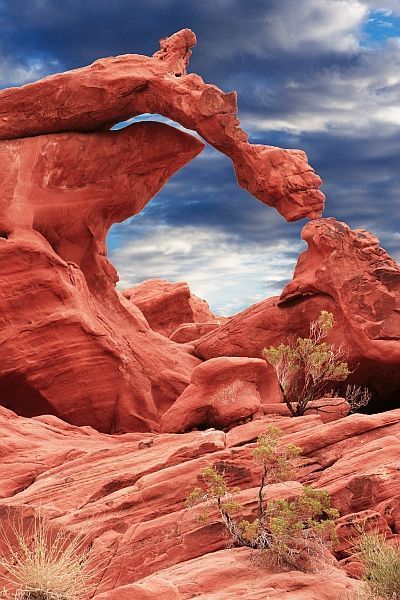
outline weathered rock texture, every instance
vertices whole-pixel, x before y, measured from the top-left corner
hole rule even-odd
[[[195,130],[209,143],[232,159],[239,184],[263,202],[276,208],[288,220],[320,216],[325,196],[318,190],[322,182],[308,164],[305,153],[298,150],[283,150],[275,147],[249,144],[246,133],[238,126],[236,93],[224,93],[214,85],[207,84],[196,74],[186,74],[186,69],[191,53],[190,48],[196,45],[196,36],[190,29],[185,29],[161,41],[161,49],[152,56],[126,55],[98,60],[90,66],[51,76],[34,83],[0,92],[0,139],[11,139],[35,135],[71,131],[96,131],[106,129],[114,124],[144,113],[157,113],[176,121],[188,129]]]
[[[93,65],[0,92],[0,320],[2,353],[0,357],[0,402],[26,416],[47,413],[55,414],[75,424],[89,424],[104,432],[158,430],[161,416],[188,385],[193,368],[201,362],[192,355],[192,347],[165,339],[184,323],[215,320],[205,303],[190,295],[186,286],[162,285],[163,300],[146,297],[147,283],[136,293],[136,306],[114,290],[118,275],[106,257],[106,235],[111,225],[139,213],[175,172],[195,157],[205,145],[198,138],[160,123],[137,123],[121,131],[108,131],[112,124],[146,112],[159,113],[199,132],[202,137],[232,159],[240,184],[269,206],[274,206],[289,220],[320,215],[324,197],[318,189],[321,182],[300,151],[249,144],[236,117],[236,94],[224,94],[218,87],[204,83],[200,77],[185,71],[196,36],[186,29],[161,41],[161,49],[152,57],[129,55],[95,61]]]
[[[215,320],[214,316],[205,300],[203,300],[192,294],[186,282],[174,283],[159,279],[151,279],[124,291],[123,296],[140,309],[152,329],[157,332],[168,337],[177,329],[184,324],[192,324]]]
[[[222,324],[221,320],[208,322],[184,324],[179,327],[170,335],[170,339],[178,343],[189,343],[218,328]],[[226,319],[222,322],[225,322],[229,319]]]
[[[350,598],[356,589],[356,582],[349,579],[344,572],[334,567],[317,574],[306,574],[299,571],[281,572],[252,562],[250,551],[243,549],[222,550],[196,558],[166,569],[161,572],[144,578],[133,584],[119,587],[112,591],[96,595],[96,600],[158,600],[161,594],[163,600],[187,600],[198,597],[205,600],[238,600],[242,598],[249,600],[260,600],[276,598],[280,600],[334,600]]]
[[[310,321],[317,318],[321,310],[328,310],[334,314],[335,324],[327,339],[338,347],[343,343],[348,353],[349,364],[356,370],[350,378],[355,382],[368,386],[374,395],[375,407],[390,405],[397,406],[400,392],[400,267],[379,245],[379,241],[371,234],[363,230],[352,231],[348,226],[332,218],[313,220],[304,227],[302,235],[309,248],[299,257],[292,281],[288,283],[280,296],[260,302],[232,318],[225,324],[194,342],[197,355],[204,360],[219,356],[236,356],[259,357],[263,348],[281,343],[300,335],[307,336]]]
[[[192,136],[160,123],[138,123],[120,132],[55,134],[0,142],[1,171],[0,222],[0,319],[2,351],[0,357],[0,402],[26,416],[48,413],[56,414],[74,424],[89,424],[102,431],[156,430],[160,416],[188,384],[192,370],[199,362],[186,349],[153,332],[137,309],[115,293],[116,272],[106,258],[105,238],[111,224],[138,213],[173,174],[202,150],[204,144]]]
[[[264,599],[266,591],[285,600],[345,598],[344,593],[355,584],[337,571],[315,574],[259,570],[249,560],[247,551],[227,549],[229,541],[215,511],[208,523],[199,523],[195,517],[200,509],[185,509],[185,497],[199,482],[200,468],[212,465],[224,470],[230,484],[239,487],[246,516],[254,514],[261,466],[253,462],[252,453],[257,436],[272,424],[285,432],[282,443],[292,442],[303,447],[302,469],[298,471],[299,480],[329,491],[335,504],[346,518],[339,521],[338,532],[343,532],[342,547],[336,558],[352,560],[343,540],[348,539],[353,524],[377,522],[393,536],[398,536],[400,521],[393,516],[400,492],[400,410],[374,415],[353,415],[325,425],[317,415],[296,418],[268,417],[233,428],[227,434],[214,430],[176,435],[141,433],[112,436],[101,434],[88,427],[78,428],[51,417],[20,418],[3,408],[0,412],[0,429],[2,437],[2,461],[0,467],[0,511],[3,522],[28,517],[37,508],[56,528],[62,527],[73,534],[88,531],[94,541],[93,552],[107,566],[98,583],[97,594],[102,598],[153,598],[156,590],[173,599],[191,598],[197,593],[210,600],[236,599],[247,585],[247,600]],[[267,498],[292,497],[300,492],[299,482],[291,482],[268,487]]]
[[[75,263],[83,273],[92,292],[109,294],[111,283],[117,282],[117,275],[106,259],[106,236],[112,224],[138,214],[171,177],[176,172],[200,153],[204,146],[200,140],[177,129],[161,123],[144,122],[134,124],[120,131],[93,133],[71,133],[44,135],[16,140],[0,141],[0,153],[1,167],[0,230],[5,238],[29,240],[32,231],[40,233],[57,255],[67,262]]]
[[[261,402],[269,401],[268,392],[268,369],[265,361],[260,359],[234,358],[222,357],[209,360],[194,369],[189,385],[171,407],[163,416],[161,423],[162,431],[177,433],[187,431],[194,427],[226,427],[255,414],[260,408]]]

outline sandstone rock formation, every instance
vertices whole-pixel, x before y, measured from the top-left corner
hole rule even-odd
[[[179,327],[169,336],[171,340],[180,343],[187,343],[191,342],[216,329],[223,323],[229,319],[222,319],[224,320],[219,319],[215,321],[200,323],[194,323],[184,324]]]
[[[238,314],[216,330],[194,342],[197,356],[205,360],[220,356],[236,356],[259,357],[263,348],[280,343],[299,335],[307,336],[309,322],[317,318],[321,310],[328,310],[334,314],[335,324],[327,339],[337,346],[343,344],[348,352],[350,364],[355,371],[351,377],[354,382],[368,386],[375,398],[369,409],[393,405],[397,407],[400,390],[400,267],[379,245],[379,240],[364,230],[351,230],[347,225],[332,218],[311,221],[304,227],[302,235],[309,248],[299,257],[292,281],[288,283],[280,296],[260,302]]]
[[[335,325],[329,340],[348,347],[354,381],[369,385],[378,404],[400,394],[400,268],[379,246],[378,240],[364,231],[354,231],[333,219],[314,220],[302,230],[309,249],[299,258],[294,277],[279,297],[266,300],[229,319],[216,319],[205,302],[191,294],[186,284],[152,280],[120,293],[114,289],[119,276],[107,260],[106,235],[111,225],[138,214],[174,173],[198,155],[205,145],[196,136],[160,123],[136,123],[120,131],[109,131],[112,125],[144,113],[159,113],[194,131],[232,160],[239,184],[264,203],[275,207],[288,221],[321,215],[324,197],[318,189],[321,182],[303,152],[250,144],[238,124],[235,92],[227,94],[185,70],[196,38],[187,28],[161,41],[161,49],[152,56],[128,55],[96,61],[93,65],[0,92],[0,437],[0,519],[6,532],[16,523],[29,523],[38,511],[54,528],[73,535],[85,532],[90,538],[94,560],[100,567],[93,599],[128,600],[182,600],[197,597],[212,600],[279,598],[283,600],[348,600],[361,569],[349,540],[359,525],[384,532],[394,544],[400,543],[400,409],[380,414],[345,416],[348,406],[335,397],[311,406],[306,417],[288,418],[271,365],[260,359],[261,348],[307,333],[308,324],[323,308],[334,313]],[[209,522],[198,522],[199,508],[186,508],[185,498],[200,482],[200,470],[209,465],[225,473],[229,485],[238,487],[244,518],[256,516],[261,466],[254,463],[253,450],[258,436],[271,424],[283,430],[282,444],[291,442],[303,448],[297,480],[266,487],[265,499],[296,498],[306,483],[328,491],[342,515],[336,526],[340,544],[317,573],[287,572],[254,564],[245,548],[231,548],[218,511],[212,510]],[[0,534],[0,552],[10,552]],[[0,590],[5,573],[0,569]]]
[[[48,413],[59,415],[74,424],[89,424],[102,431],[124,431],[157,429],[160,416],[188,384],[191,371],[199,362],[186,349],[151,331],[143,316],[115,293],[116,272],[106,258],[105,237],[111,225],[139,212],[173,174],[202,150],[204,144],[192,136],[161,123],[139,123],[119,132],[54,134],[1,142],[0,259],[2,276],[0,284],[0,318],[2,349],[0,360],[0,402],[26,416]]]
[[[261,402],[268,401],[268,369],[266,363],[262,359],[228,358],[222,357],[209,360],[194,369],[189,385],[164,415],[161,422],[162,431],[177,433],[187,431],[194,427],[226,427],[246,418],[250,417],[260,409]]]
[[[191,324],[214,320],[214,316],[205,300],[203,300],[192,294],[186,282],[173,283],[159,279],[150,279],[124,291],[122,295],[140,309],[153,331],[169,337],[183,324]]]
[[[204,83],[199,76],[185,74],[195,35],[188,29],[161,41],[161,49],[152,57],[129,55],[97,61],[91,66],[46,78],[31,85],[0,91],[0,258],[2,273],[0,285],[0,317],[2,352],[0,359],[0,403],[26,416],[53,413],[75,424],[89,424],[104,432],[158,430],[160,418],[189,383],[191,372],[200,361],[192,355],[192,346],[165,339],[185,321],[214,321],[212,313],[192,296],[179,318],[172,314],[178,306],[163,307],[170,316],[161,314],[161,307],[138,302],[146,314],[114,290],[118,276],[106,257],[106,236],[110,226],[138,213],[178,169],[194,158],[205,146],[198,138],[160,123],[137,123],[121,131],[109,131],[111,124],[146,112],[157,112],[197,131],[209,142],[232,159],[240,184],[267,204],[274,206],[289,220],[320,215],[324,196],[318,189],[321,183],[302,152],[249,144],[236,118],[236,94],[224,94],[218,87]]]
[[[310,400],[304,413],[306,415],[316,414],[321,418],[322,422],[326,423],[337,420],[349,414],[352,408],[345,398],[340,398],[336,397],[332,398],[325,397],[318,400]],[[271,414],[283,416],[292,416],[288,406],[284,402],[276,403],[263,403],[260,407],[260,412],[267,414]],[[296,409],[296,403],[292,406]]]
[[[244,597],[246,600],[271,599],[275,597],[281,600],[334,600],[350,598],[356,589],[356,582],[348,578],[343,571],[333,567],[318,574],[306,574],[299,571],[282,572],[251,562],[250,550],[245,549],[231,549],[214,552],[165,569],[160,573],[148,576],[132,584],[119,587],[112,591],[95,595],[95,600],[158,600],[161,594],[164,600],[188,600],[198,596],[208,600],[237,600]]]
[[[94,540],[93,553],[108,565],[98,583],[96,598],[153,598],[155,590],[164,592],[167,598],[191,598],[190,594],[201,592],[205,598],[223,600],[230,599],[247,585],[247,599],[257,600],[266,590],[287,600],[337,598],[356,584],[338,572],[312,574],[259,571],[249,562],[247,550],[227,549],[229,541],[215,512],[207,524],[196,521],[197,510],[184,508],[185,497],[199,482],[200,468],[213,465],[224,470],[230,484],[241,488],[240,498],[248,514],[254,514],[260,467],[251,458],[256,437],[271,423],[284,431],[283,443],[293,442],[304,449],[300,480],[329,491],[343,516],[338,531],[347,536],[352,523],[368,519],[379,520],[381,514],[394,537],[399,537],[399,524],[383,506],[395,505],[400,493],[398,472],[400,464],[400,410],[374,415],[353,415],[325,425],[317,415],[296,418],[268,417],[235,427],[227,433],[213,430],[180,434],[131,433],[120,436],[103,435],[88,427],[78,428],[64,423],[55,417],[20,418],[4,408],[0,410],[0,430],[2,434],[2,461],[0,467],[0,515],[4,523],[22,517],[28,520],[33,510],[40,509],[42,515],[50,518],[53,526],[74,533],[88,531]],[[272,485],[268,490],[268,497],[290,497],[299,493],[300,487],[296,482]],[[350,561],[347,547],[337,554],[337,559]],[[237,578],[232,577],[232,567],[238,570]]]
[[[76,264],[83,273],[91,291],[109,296],[110,286],[119,279],[106,259],[106,236],[112,224],[138,214],[170,178],[173,174],[199,154],[205,146],[200,140],[177,129],[161,123],[144,122],[134,124],[120,131],[93,133],[69,133],[37,136],[15,140],[0,141],[0,157],[2,168],[0,210],[0,230],[4,239],[28,239],[40,233],[49,248],[65,261]]]
[[[308,164],[305,153],[298,150],[283,150],[275,147],[249,144],[246,133],[240,129],[237,117],[237,101],[235,92],[226,94],[214,85],[204,83],[199,75],[185,73],[191,53],[190,48],[196,45],[196,36],[190,29],[184,29],[161,41],[161,49],[152,56],[126,55],[98,60],[90,66],[51,76],[20,88],[11,88],[0,92],[0,139],[4,140],[42,134],[76,131],[96,131],[108,129],[114,124],[145,113],[157,113],[176,121],[187,128],[196,131],[209,143],[232,159],[239,184],[263,202],[274,207],[289,221],[305,217],[318,217],[322,213],[324,196],[318,189],[322,182]]]

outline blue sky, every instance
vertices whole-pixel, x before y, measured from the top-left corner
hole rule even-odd
[[[304,149],[323,180],[327,198],[325,215],[344,220],[352,227],[364,227],[375,233],[392,256],[400,260],[399,188],[400,183],[400,0],[202,0],[62,0],[0,0],[0,86],[20,85],[55,72],[82,66],[100,57],[128,53],[152,54],[157,48],[159,39],[183,27],[191,27],[199,38],[188,69],[227,91],[238,90],[239,117],[253,142]],[[122,288],[153,276],[188,281],[195,293],[206,298],[217,313],[231,314],[265,297],[278,294],[291,275],[299,252],[305,248],[299,237],[304,222],[287,224],[275,211],[261,204],[237,186],[230,161],[209,147],[193,162],[177,174],[139,216],[113,227],[108,237],[109,254],[120,275]],[[145,115],[144,119],[161,117]]]

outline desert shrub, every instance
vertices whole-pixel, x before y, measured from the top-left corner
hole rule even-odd
[[[336,348],[324,340],[328,332],[332,329],[334,323],[333,314],[322,310],[318,319],[310,323],[308,338],[300,338],[286,345],[282,343],[276,347],[264,348],[262,353],[265,359],[274,367],[285,403],[294,417],[303,415],[309,403],[327,395],[328,383],[345,381],[350,373],[343,346]],[[369,403],[370,397],[368,390],[355,386],[347,386],[345,398],[352,410],[354,410]],[[328,395],[336,395],[332,392]]]
[[[388,543],[383,535],[379,534],[363,533],[358,541],[358,556],[363,566],[364,594],[364,598],[391,600],[400,600],[400,549],[396,548]]]
[[[334,520],[340,515],[331,505],[331,499],[327,492],[304,486],[301,495],[292,499],[280,499],[265,501],[265,488],[272,483],[286,480],[292,477],[297,466],[301,448],[292,444],[281,445],[280,440],[283,432],[271,426],[264,434],[259,436],[257,444],[253,451],[254,459],[262,464],[262,469],[257,498],[257,517],[251,520],[241,519],[238,515],[244,509],[237,499],[239,489],[229,487],[224,474],[213,467],[205,467],[200,474],[204,485],[193,490],[187,499],[187,507],[203,503],[198,519],[207,522],[211,507],[217,506],[223,522],[231,536],[234,544],[257,550],[263,559],[269,563],[298,567],[304,550],[310,552],[321,552],[334,541]]]
[[[92,582],[101,569],[98,563],[96,567],[91,564],[90,553],[90,546],[87,536],[83,535],[72,537],[60,530],[55,533],[47,521],[35,515],[30,526],[24,529],[21,522],[15,526],[10,519],[6,526],[2,525],[0,529],[0,534],[2,545],[9,549],[8,554],[0,554],[0,565],[6,572],[5,577],[9,587],[16,592],[3,591],[2,597],[7,599],[30,600],[77,600],[89,597],[93,587]]]

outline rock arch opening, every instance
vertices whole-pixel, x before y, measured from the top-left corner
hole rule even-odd
[[[263,299],[280,294],[292,273],[299,255],[306,247],[299,234],[303,223],[293,223],[289,229],[277,214],[266,211],[264,205],[239,186],[229,158],[207,144],[202,153],[176,173],[140,213],[120,223],[113,224],[107,237],[108,256],[120,278],[118,288],[122,290],[152,278],[168,280],[172,282],[186,281],[193,293],[205,299],[217,315],[232,315]],[[157,114],[145,114],[115,125],[114,129],[122,129],[135,122],[159,121],[196,135],[193,131],[184,129],[180,124]]]

